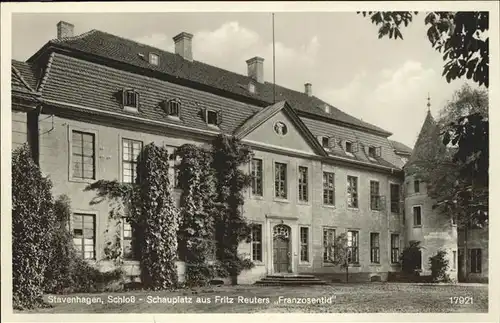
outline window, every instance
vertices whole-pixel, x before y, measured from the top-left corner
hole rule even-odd
[[[347,192],[347,196],[348,202],[347,200],[348,207],[354,208],[358,208],[358,204],[357,177],[352,176],[348,176],[347,179],[348,183]]]
[[[300,244],[301,242],[300,249],[300,261],[308,262],[309,260],[309,229],[306,227],[301,227],[300,230]]]
[[[263,194],[263,163],[261,159],[253,159],[252,162],[251,166],[252,184],[252,194],[256,196],[262,196]]]
[[[373,158],[377,157],[376,148],[374,147],[369,147],[368,149],[368,153],[369,157]]]
[[[123,258],[131,260],[131,259],[135,259],[133,252],[132,243],[132,234],[133,234],[131,225],[127,218],[122,218],[123,234]]]
[[[452,269],[454,269],[454,271],[457,267],[457,253],[456,251],[452,251],[453,255],[453,262]]]
[[[473,273],[481,273],[482,268],[481,267],[482,264],[481,249],[469,249],[469,254],[470,272]]]
[[[137,109],[139,104],[139,93],[134,90],[123,90],[122,93],[122,104],[124,107],[128,107],[132,108]]]
[[[89,214],[76,214],[76,212],[73,216],[73,241],[77,251],[83,259],[95,259],[95,215]]]
[[[287,197],[287,164],[281,163],[275,163],[275,197],[286,199]]]
[[[358,264],[359,262],[359,232],[357,231],[350,231],[352,230],[348,231],[347,240],[348,254],[347,252],[348,258],[348,263],[351,264]]]
[[[324,228],[323,231],[323,261],[326,262],[332,262],[334,258],[334,249],[335,233],[335,229],[329,228]]]
[[[400,186],[397,184],[390,184],[390,194],[391,212],[394,213],[398,214],[400,213],[400,209],[399,205],[400,201]]]
[[[399,263],[400,246],[399,235],[397,234],[391,234],[391,263],[396,264],[394,263]]]
[[[222,111],[218,111],[205,109],[205,119],[208,125],[219,126],[222,122]]]
[[[330,147],[329,146],[329,138],[327,137],[322,137],[322,146],[326,148]]]
[[[306,202],[308,201],[308,168],[303,166],[299,166],[299,184],[298,182],[299,188],[299,201]]]
[[[414,180],[414,191],[415,193],[419,193],[420,191],[420,181],[418,180]]]
[[[149,60],[150,64],[155,65],[159,65],[159,56],[157,54],[151,53],[149,55]]]
[[[255,89],[255,84],[251,82],[250,82],[248,86],[248,89],[250,93],[255,93],[256,87]]]
[[[173,187],[175,189],[181,188],[179,178],[179,172],[180,174],[179,166],[182,160],[180,156],[176,156],[176,148],[174,147],[167,147],[167,148],[169,155],[169,168],[168,170],[170,183]]]
[[[326,205],[335,205],[335,190],[334,173],[328,172],[323,172],[323,203]]]
[[[379,182],[377,181],[370,181],[370,206],[371,210],[380,210],[381,208],[380,198],[379,191]]]
[[[330,113],[330,106],[326,105],[324,106],[324,110],[326,113]]]
[[[380,263],[380,254],[379,237],[379,233],[370,233],[370,243],[371,251],[370,255],[371,263]]]
[[[414,226],[420,226],[421,224],[421,206],[415,206],[414,205],[413,210]]]
[[[122,139],[122,183],[136,183],[138,157],[142,149],[142,143],[143,142],[129,139]]]
[[[346,141],[345,146],[346,147],[345,150],[347,153],[351,153],[351,155],[353,151],[352,147],[352,143],[348,141]]]
[[[79,179],[95,179],[95,138],[94,134],[77,131],[72,130],[72,177]]]
[[[420,270],[422,269],[422,254],[421,250],[418,250],[417,253],[417,259],[416,259],[417,261],[415,265],[415,268],[413,269]]]
[[[179,118],[180,116],[180,108],[181,104],[179,100],[175,99],[173,99],[165,102],[164,105],[165,112],[170,116]]]
[[[253,224],[252,227],[251,235],[252,239],[252,260],[255,261],[262,261],[262,225],[260,224]]]

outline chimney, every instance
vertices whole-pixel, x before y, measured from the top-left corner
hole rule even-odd
[[[61,39],[74,36],[74,25],[64,21],[60,21],[57,25],[57,39]]]
[[[305,94],[307,94],[310,98],[312,95],[312,84],[310,83],[305,83]]]
[[[175,45],[175,53],[181,56],[185,59],[189,61],[193,61],[192,46],[192,41],[193,35],[189,33],[183,32],[173,37],[173,38]]]
[[[264,83],[264,74],[263,65],[264,59],[260,57],[254,57],[246,61],[248,69],[248,76],[260,83]]]

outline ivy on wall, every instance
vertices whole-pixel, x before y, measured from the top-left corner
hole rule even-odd
[[[237,284],[237,277],[242,270],[250,268],[254,265],[250,260],[242,258],[238,253],[238,247],[241,242],[249,239],[251,229],[243,215],[242,208],[244,201],[243,191],[251,184],[251,176],[243,172],[240,168],[241,166],[249,163],[253,155],[251,149],[236,138],[221,134],[212,142],[212,166],[215,175],[216,189],[217,194],[216,199],[215,233],[216,239],[216,255],[222,266],[228,273],[231,278],[233,284]]]
[[[133,239],[132,243],[135,254],[139,256],[141,271],[141,280],[145,288],[156,290],[175,287],[178,281],[176,264],[178,244],[177,239],[177,234],[179,222],[179,213],[174,204],[168,171],[169,167],[169,155],[166,148],[150,143],[143,150],[139,156],[137,168],[138,180],[135,184],[123,184],[116,181],[109,181],[101,180],[89,185],[85,190],[93,190],[97,193],[93,203],[100,203],[105,199],[109,201],[110,209],[109,218],[117,226],[115,230],[116,236],[110,235],[105,248],[105,256],[120,263],[122,256],[121,239],[119,239],[121,220],[126,216],[133,227]]]
[[[212,159],[211,152],[191,144],[180,146],[176,151],[176,155],[182,159],[178,168],[179,184],[182,191],[180,206],[181,206],[181,221],[179,231],[179,253],[181,260],[186,261],[186,284],[191,287],[205,285],[214,277],[215,273],[212,266],[209,262],[215,256],[214,224],[215,180],[213,171],[211,167]]]

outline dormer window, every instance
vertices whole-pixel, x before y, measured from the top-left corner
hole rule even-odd
[[[205,121],[208,125],[215,126],[219,126],[222,122],[222,111],[219,110],[219,111],[208,109],[204,109],[204,113]]]
[[[179,118],[180,117],[180,113],[181,105],[180,101],[176,99],[173,99],[166,101],[163,103],[163,107],[165,111],[169,117]]]
[[[346,153],[348,153],[352,154],[353,152],[352,142],[346,141],[345,145],[345,149]]]
[[[157,54],[151,53],[149,55],[149,63],[153,65],[158,66],[159,64],[159,56]]]
[[[329,114],[330,112],[330,106],[326,105],[324,107],[324,111]]]
[[[255,93],[255,84],[251,82],[250,82],[248,86],[248,89],[250,93]]]
[[[377,157],[376,154],[376,148],[374,147],[369,147],[368,149],[368,153],[369,157],[373,158]]]
[[[322,146],[325,148],[329,148],[329,138],[327,137],[322,137]]]
[[[122,93],[122,103],[124,110],[128,111],[137,112],[139,104],[139,94],[137,91],[133,90],[123,90]]]

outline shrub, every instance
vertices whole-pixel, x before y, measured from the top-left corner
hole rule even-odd
[[[86,292],[93,292],[104,291],[110,283],[121,280],[124,272],[119,268],[106,272],[101,272],[88,263],[78,255],[74,247],[71,234],[69,230],[69,223],[71,215],[70,201],[67,196],[63,195],[56,200],[54,207],[54,211],[57,220],[55,225],[51,243],[53,252],[51,254],[50,263],[45,272],[45,291],[58,294],[63,293]]]
[[[28,146],[24,145],[15,150],[12,155],[12,260],[13,306],[18,309],[32,308],[43,304],[44,274],[50,260],[53,226],[56,221],[53,209],[53,200],[51,192],[52,183],[48,179],[43,177],[39,168],[33,160]]]
[[[409,246],[404,249],[402,253],[400,258],[402,266],[402,271],[407,274],[419,275],[419,269],[421,269],[421,250],[420,241],[410,241]]]
[[[449,265],[449,261],[445,258],[446,252],[442,250],[439,250],[436,255],[429,258],[429,264],[430,264],[432,280],[435,282],[449,282],[450,278],[447,272]]]

